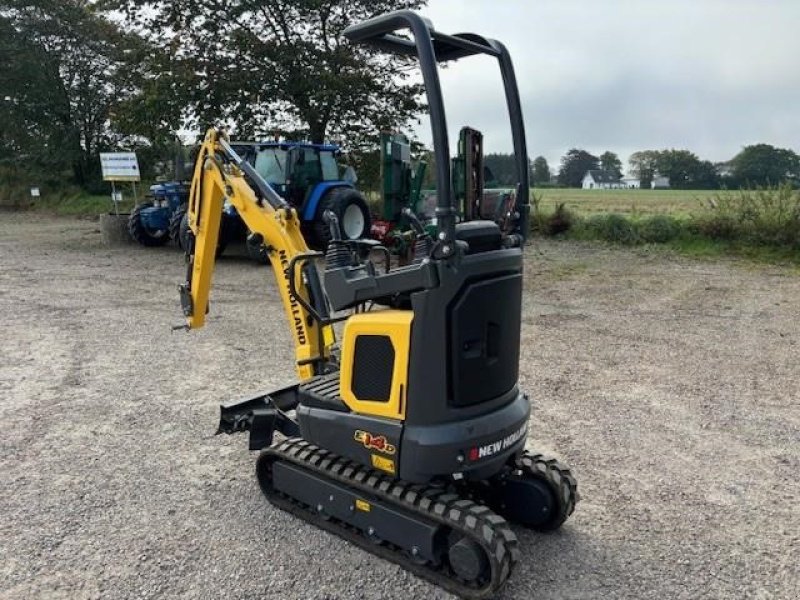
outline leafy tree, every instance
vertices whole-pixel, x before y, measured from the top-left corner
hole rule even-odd
[[[560,184],[570,187],[581,187],[583,178],[588,170],[594,170],[598,169],[599,159],[587,151],[581,149],[571,148],[562,158],[558,178]]]
[[[661,175],[668,178],[670,183],[670,187],[678,189],[687,189],[692,187],[692,175],[698,164],[700,162],[697,156],[687,150],[676,150],[672,149],[657,152],[656,165],[656,171]]]
[[[50,172],[71,169],[75,183],[86,185],[99,179],[98,152],[114,143],[113,135],[108,126],[110,108],[124,92],[118,78],[126,59],[125,52],[135,46],[135,39],[118,31],[118,27],[103,18],[91,3],[79,0],[0,0],[0,91],[0,116],[5,124],[0,153],[10,160],[21,162]]]
[[[366,142],[378,130],[404,128],[421,109],[421,86],[411,81],[410,59],[383,55],[346,42],[341,33],[350,24],[389,10],[420,7],[425,0],[234,0],[225,1],[177,0],[165,3],[152,0],[109,0],[107,4],[123,11],[134,26],[147,34],[170,69],[164,72],[165,81],[145,89],[139,107],[154,103],[154,98],[176,98],[190,109],[184,114],[188,125],[203,128],[212,123],[234,125],[236,137],[260,137],[277,133],[293,138],[306,137],[317,143],[331,139],[352,148]]]
[[[716,189],[720,187],[721,180],[716,166],[711,162],[706,160],[702,160],[695,165],[691,173],[691,185],[692,189]]]
[[[656,173],[656,165],[658,157],[658,152],[649,150],[634,152],[629,158],[629,163],[630,171],[635,177],[639,179],[641,188],[650,188],[653,179]]]
[[[757,144],[745,147],[731,161],[733,180],[741,186],[756,185],[775,185],[787,180],[795,180],[800,178],[800,157],[790,149],[777,148],[767,144]]]
[[[347,153],[339,158],[339,164],[352,166],[356,171],[358,179],[357,185],[359,189],[364,192],[380,192],[382,183],[381,176],[381,159],[380,150],[377,143],[374,147],[368,150]]]
[[[654,176],[658,175],[668,178],[671,187],[678,189],[711,189],[719,187],[719,177],[716,169],[711,162],[701,160],[693,153],[687,150],[666,149],[658,151],[650,150],[637,152],[631,155],[629,162],[632,171],[641,181],[641,187],[648,188]]]
[[[518,182],[515,158],[513,154],[497,153],[489,153],[484,156],[484,166],[490,170],[494,183],[503,186],[515,186]],[[530,160],[529,162],[529,179],[532,178]]]
[[[174,154],[170,150],[174,143],[178,132],[190,116],[186,100],[188,92],[183,86],[188,78],[188,74],[179,70],[188,67],[185,63],[173,61],[169,53],[160,48],[150,45],[143,45],[134,52],[128,52],[128,61],[122,82],[128,93],[116,103],[110,115],[114,128],[122,134],[136,138],[145,138],[151,147],[156,149],[156,154]]]
[[[607,151],[600,155],[599,160],[601,169],[615,174],[618,178],[622,178],[622,163],[617,154],[611,151]]]
[[[537,156],[533,162],[533,167],[532,180],[534,184],[549,183],[551,176],[549,166],[544,156]]]

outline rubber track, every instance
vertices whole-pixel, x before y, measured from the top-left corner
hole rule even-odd
[[[577,481],[568,467],[556,459],[542,454],[525,452],[515,460],[516,469],[523,472],[524,476],[544,479],[558,497],[558,512],[546,526],[538,529],[542,531],[551,531],[561,526],[574,511],[576,505],[580,498],[577,488]]]
[[[448,489],[403,482],[341,457],[298,438],[292,438],[263,451],[257,462],[257,473],[262,490],[271,503],[351,542],[380,557],[394,562],[411,572],[463,598],[480,600],[492,597],[507,581],[519,556],[517,538],[506,521],[487,507],[453,493]],[[293,464],[346,486],[369,500],[396,507],[459,532],[479,543],[486,553],[491,574],[478,586],[459,580],[450,570],[445,561],[440,565],[424,565],[414,561],[402,550],[392,547],[385,543],[378,545],[359,530],[334,519],[319,515],[313,508],[288,498],[271,488],[271,465],[278,460]]]

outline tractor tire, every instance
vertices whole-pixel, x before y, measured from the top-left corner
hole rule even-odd
[[[270,264],[269,253],[265,244],[261,242],[251,239],[251,234],[248,234],[246,241],[246,248],[249,258],[259,264],[264,265]]]
[[[178,228],[178,245],[186,252],[188,251],[194,236],[194,235],[189,225],[188,213],[184,211],[181,215]]]
[[[127,225],[130,236],[137,242],[146,247],[153,247],[162,246],[168,242],[169,238],[169,229],[156,231],[148,229],[142,221],[140,212],[144,209],[152,207],[152,202],[146,202],[140,204],[135,207],[130,216]]]
[[[326,210],[330,210],[338,217],[341,236],[344,240],[366,239],[370,237],[371,223],[370,213],[365,200],[360,192],[352,188],[342,186],[329,190],[320,202],[312,229],[312,245],[321,250],[325,250],[332,239],[329,226],[325,223],[323,216]]]
[[[181,218],[178,230],[179,244],[185,253],[193,242],[194,234],[189,226],[188,213],[184,212]],[[223,239],[223,232],[224,231],[220,231],[215,257],[220,257],[224,251],[227,244]],[[223,229],[221,224],[221,230]]]
[[[170,237],[179,248],[185,251],[186,249],[182,237],[182,222],[187,210],[187,206],[183,205],[173,213],[170,219],[169,230]],[[188,229],[188,219],[186,225]]]

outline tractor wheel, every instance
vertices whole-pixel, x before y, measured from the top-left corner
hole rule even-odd
[[[185,252],[188,251],[194,236],[194,234],[189,225],[188,213],[184,211],[180,216],[178,231],[178,244]]]
[[[246,247],[248,256],[253,260],[259,264],[265,265],[270,264],[269,253],[265,244],[260,241],[260,237],[255,240],[253,234],[248,234],[246,241]]]
[[[186,252],[191,244],[193,247],[194,234],[189,225],[188,213],[184,212],[180,220],[178,236],[180,240],[179,244],[183,249]],[[223,239],[223,231],[220,232],[215,257],[221,256],[225,249],[226,245]],[[224,228],[221,225],[221,230]]]
[[[182,233],[182,223],[183,219],[186,214],[187,208],[185,205],[181,205],[173,214],[170,219],[169,230],[170,237],[179,248],[186,250],[183,240]],[[188,217],[187,219],[186,226],[188,230]]]
[[[370,238],[371,219],[368,207],[362,195],[355,189],[344,186],[331,189],[321,200],[313,226],[313,241],[315,246],[322,250],[326,249],[331,239],[330,229],[323,219],[324,211],[329,210],[335,213],[338,218],[342,239],[347,240]]]
[[[142,245],[148,247],[163,246],[169,239],[169,232],[167,229],[161,230],[155,230],[151,229],[144,224],[141,217],[141,210],[152,207],[152,202],[146,202],[136,206],[129,217],[128,224],[128,232],[133,239]]]

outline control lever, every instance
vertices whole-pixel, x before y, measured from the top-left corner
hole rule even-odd
[[[425,230],[421,222],[415,213],[408,207],[404,207],[402,210],[402,214],[409,220],[411,224],[418,236],[422,237],[426,234]]]
[[[417,237],[414,246],[414,254],[413,263],[417,264],[428,258],[431,254],[433,249],[433,241],[417,216],[410,207],[404,207],[401,212],[410,222],[414,230]]]

